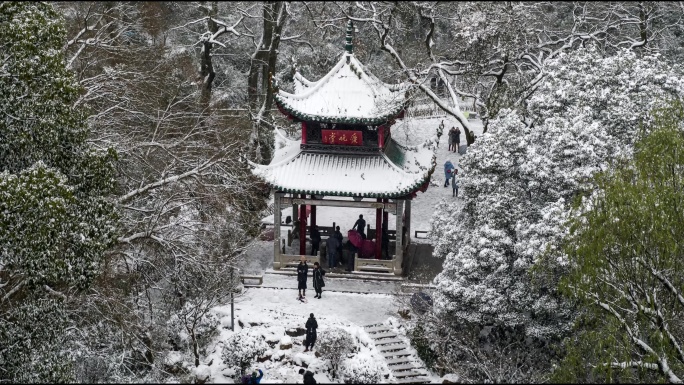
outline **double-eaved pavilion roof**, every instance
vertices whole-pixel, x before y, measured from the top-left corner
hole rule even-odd
[[[370,153],[353,153],[311,152],[301,150],[299,142],[280,137],[286,144],[277,150],[270,165],[258,165],[251,162],[253,174],[261,178],[273,188],[280,191],[289,193],[332,196],[351,196],[373,198],[394,198],[408,195],[420,189],[429,179],[435,167],[435,157],[433,151],[426,146],[412,147],[404,147],[390,139],[384,152]]]
[[[351,52],[344,52],[339,61],[327,75],[315,82],[308,81],[299,73],[295,73],[295,93],[290,93],[279,90],[275,96],[275,100],[280,109],[299,120],[332,123],[349,123],[374,125],[383,123],[398,115],[404,107],[405,99],[405,89],[403,85],[390,85],[383,82],[367,71]]]

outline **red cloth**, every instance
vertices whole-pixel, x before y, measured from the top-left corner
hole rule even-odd
[[[363,240],[361,235],[355,230],[349,230],[348,233],[348,238],[349,240],[352,244],[353,245],[358,248],[361,248]]]
[[[376,250],[375,242],[371,240],[365,239],[367,240],[363,240],[363,243],[360,249],[360,256],[363,258],[374,258],[375,256],[375,248]]]

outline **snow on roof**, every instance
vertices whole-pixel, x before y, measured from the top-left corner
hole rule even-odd
[[[295,142],[277,150],[270,165],[258,165],[251,162],[253,174],[261,178],[275,188],[285,192],[321,195],[375,197],[400,197],[417,191],[430,177],[435,167],[434,152],[426,147],[405,148],[390,140],[387,153],[365,154],[325,153],[294,151],[300,146]]]
[[[307,80],[298,73],[295,74],[295,94],[289,93],[280,90],[275,96],[276,101],[280,107],[292,115],[302,120],[337,123],[342,122],[381,123],[395,116],[404,108],[405,98],[405,88],[401,85],[390,85],[383,82],[368,72],[360,62],[351,53],[344,53],[338,62],[329,73],[315,83]]]
[[[310,87],[315,86],[317,82],[312,82],[302,76],[299,72],[295,72],[294,79],[294,86],[295,94],[298,94],[303,93],[310,89]]]

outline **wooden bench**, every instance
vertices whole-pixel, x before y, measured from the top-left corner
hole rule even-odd
[[[244,286],[245,284],[245,280],[254,280],[258,281],[258,284],[247,285],[250,286],[255,286],[262,285],[263,281],[263,275],[240,275],[240,280]]]

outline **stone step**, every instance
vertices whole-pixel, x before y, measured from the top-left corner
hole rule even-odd
[[[405,371],[393,372],[393,375],[397,378],[402,378],[413,377],[424,376],[425,374],[426,373],[409,370]]]
[[[406,282],[406,277],[398,276],[392,273],[372,272],[361,272],[357,271],[351,272],[344,272],[338,273],[332,272],[326,269],[326,273],[325,278],[342,278],[366,281],[379,281],[402,282]],[[276,271],[272,269],[265,271],[265,274],[271,274],[295,276],[297,275],[296,267],[284,267]]]
[[[395,365],[403,363],[412,362],[412,360],[410,356],[404,356],[400,357],[391,359],[385,359],[389,366],[390,364],[389,369],[392,369],[393,365]]]
[[[424,369],[419,367],[412,363],[404,363],[402,364],[389,366],[389,368],[393,371],[399,371],[415,369]]]
[[[402,343],[397,343],[399,344],[395,344],[383,345],[377,348],[381,353],[384,352],[404,349],[406,348],[406,344]]]
[[[393,272],[393,269],[391,268],[386,267],[382,266],[362,266],[358,267],[359,271],[365,271],[381,273],[388,273],[388,274]]]
[[[426,377],[410,377],[406,378],[396,379],[396,383],[401,384],[406,384],[417,383],[415,384],[422,383],[429,383],[430,379]]]
[[[369,334],[370,337],[374,340],[378,340],[383,338],[396,337],[397,337],[397,334],[393,332],[382,332],[384,333]]]
[[[365,330],[368,333],[374,333],[382,331],[388,331],[392,329],[389,326],[381,325],[382,326],[366,327]]]
[[[376,341],[374,341],[374,344],[379,347],[385,345],[400,343],[404,343],[404,341],[400,339],[397,338],[393,339],[388,338],[384,338]]]
[[[381,353],[385,358],[392,357],[406,356],[410,356],[412,354],[406,350],[400,350],[398,351],[394,351]]]

